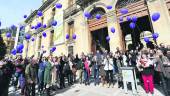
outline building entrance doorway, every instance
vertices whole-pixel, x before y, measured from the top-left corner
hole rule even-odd
[[[109,43],[106,39],[106,38],[108,35],[108,28],[106,27],[104,28],[102,28],[91,32],[92,44],[92,52],[96,52],[96,50],[98,50],[102,52],[103,50],[107,50],[110,51],[110,48]]]
[[[121,30],[122,32],[123,38],[121,39],[125,41],[125,43],[126,49],[130,50],[135,49],[138,47],[140,47],[141,50],[145,44],[148,47],[153,47],[153,46],[152,42],[151,42],[147,44],[144,41],[144,37],[148,37],[151,38],[152,36],[153,28],[149,15],[150,15],[148,9],[146,0],[118,0],[116,4],[116,10],[121,10],[121,8],[125,8],[128,9],[129,12],[127,14],[123,14],[119,11],[117,11],[117,17],[123,17],[123,21],[119,21]],[[135,29],[131,29],[129,25],[132,21],[131,20],[127,20],[127,16],[131,17],[130,18],[134,16],[137,16],[138,19],[137,20]]]
[[[126,49],[132,50],[133,48],[133,50],[137,48],[137,47],[141,49],[145,46],[143,45],[146,45],[144,41],[144,37],[148,37],[151,38],[152,36],[152,31],[150,21],[148,15],[147,16],[139,17],[136,23],[136,27],[133,29],[131,29],[129,25],[131,23],[127,21],[126,22],[120,23],[120,26],[123,33],[124,38],[125,36]],[[152,43],[154,42],[150,42],[150,44],[146,47],[152,47]]]

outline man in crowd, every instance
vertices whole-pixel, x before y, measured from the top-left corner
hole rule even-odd
[[[25,73],[26,77],[26,88],[27,92],[26,90],[26,96],[35,96],[35,86],[37,82],[37,66],[36,68],[37,60],[34,58],[32,58],[30,62],[26,67]]]

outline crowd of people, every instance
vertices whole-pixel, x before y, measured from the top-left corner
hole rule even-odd
[[[108,52],[106,49],[105,52],[101,52],[97,49],[96,53],[87,54],[81,53],[83,54],[74,56],[71,53],[67,56],[64,55],[59,57],[54,57],[51,55],[47,57],[44,56],[45,51],[42,52],[39,58],[32,57],[23,59],[21,55],[14,59],[9,58],[5,58],[0,60],[0,96],[8,96],[8,92],[9,84],[11,84],[11,86],[15,86],[15,89],[21,89],[21,95],[28,96],[35,96],[36,84],[38,87],[38,91],[40,95],[45,93],[50,96],[51,91],[59,90],[72,85],[75,83],[78,83],[88,85],[93,82],[95,86],[101,85],[101,86],[109,88],[110,87],[115,87],[115,83],[118,82],[118,88],[124,88],[123,84],[122,80],[123,80],[121,69],[121,67],[135,67],[136,71],[136,76],[144,86],[144,88],[147,94],[154,94],[154,84],[162,86],[165,96],[169,96],[170,90],[169,91],[170,83],[170,46],[165,47],[163,43],[158,47],[152,48],[144,48],[141,50],[135,49],[137,50],[123,51],[119,50],[119,48],[116,49],[116,52]]]

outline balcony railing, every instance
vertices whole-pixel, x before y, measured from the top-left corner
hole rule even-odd
[[[116,5],[117,8],[122,8],[130,4],[135,3],[139,1],[146,1],[144,0],[118,0],[118,1]]]
[[[64,17],[65,19],[72,15],[73,15],[79,11],[78,6],[77,8],[77,4],[74,4],[68,7],[68,8],[64,10]]]
[[[80,6],[82,7],[80,8],[84,8],[83,9],[93,3],[98,1],[100,0],[76,0],[76,4]]]

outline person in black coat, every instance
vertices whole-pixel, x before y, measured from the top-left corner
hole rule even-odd
[[[0,62],[1,63],[0,70],[0,96],[8,96],[8,94],[9,84],[12,77],[12,75],[14,72],[14,67],[13,63],[9,60],[5,60]]]
[[[64,75],[64,70],[63,69],[65,64],[64,57],[63,55],[60,59],[59,69],[59,73],[60,83],[60,89],[65,88],[65,84]]]

